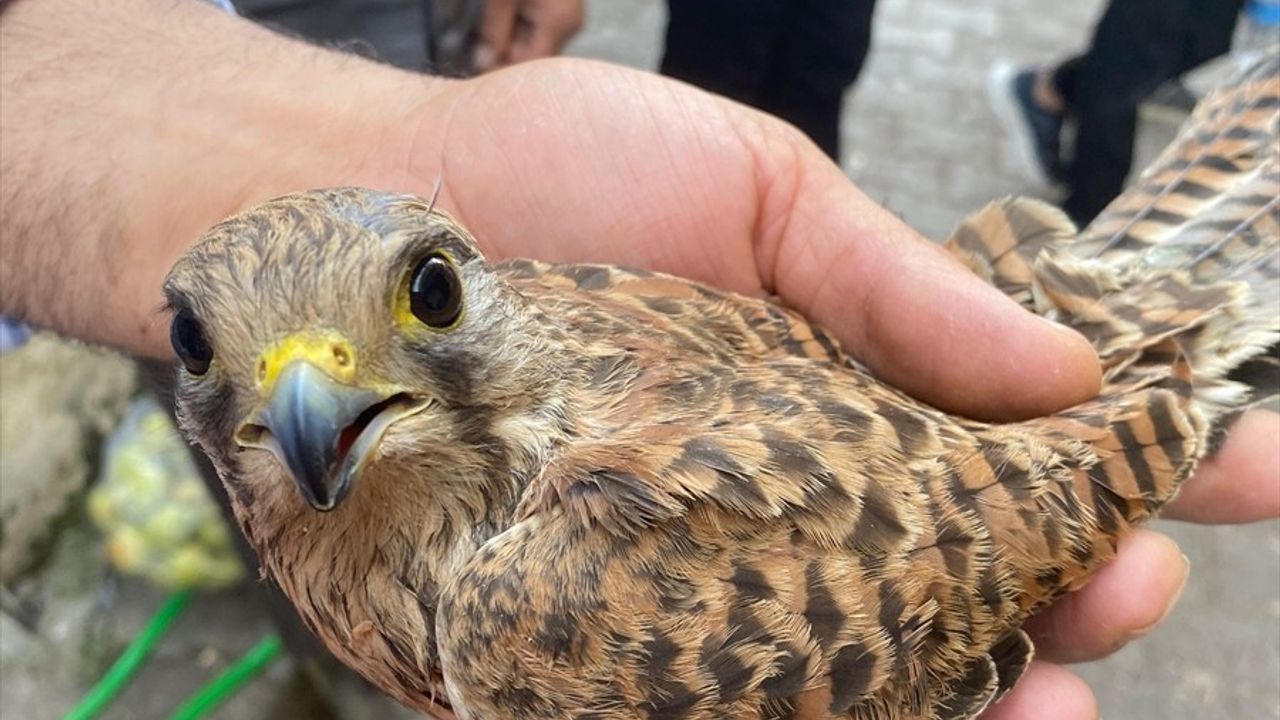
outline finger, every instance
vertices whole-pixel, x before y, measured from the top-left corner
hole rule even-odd
[[[1171,610],[1185,585],[1189,569],[1188,562],[1172,539],[1152,530],[1138,529],[1120,542],[1115,560],[1103,567],[1091,581],[1081,589],[1067,595],[1029,621],[1024,627],[1035,643],[1038,657],[1055,662],[1083,662],[1107,656],[1158,625]]]
[[[1065,668],[1042,661],[1034,661],[1010,693],[980,716],[982,720],[1095,720],[1099,717],[1096,700],[1087,684],[1080,678]]]
[[[1280,517],[1280,413],[1258,409],[1246,413],[1231,426],[1225,443],[1217,453],[1201,463],[1193,477],[1188,480],[1175,500],[1168,505],[1161,514],[1167,517],[1202,523],[1244,523]]]
[[[512,64],[545,57],[550,57],[556,55],[561,44],[558,37],[558,29],[537,18],[531,18],[526,22],[519,23],[511,45],[508,60]]]
[[[516,63],[556,55],[582,26],[582,5],[580,0],[556,0],[531,7],[525,21],[518,23],[509,53],[509,62]]]
[[[515,31],[519,0],[487,0],[478,30],[479,40],[473,53],[472,61],[476,69],[480,71],[488,70],[503,64],[506,60]]]
[[[987,419],[1012,419],[1047,414],[1095,396],[1100,386],[1100,370],[1094,350],[1082,336],[1026,311],[991,286],[979,280],[941,248],[919,237],[884,209],[866,210],[869,203],[834,165],[809,162],[810,173],[779,194],[795,205],[775,240],[766,237],[758,250],[758,263],[778,294],[818,323],[835,331],[848,349],[885,380],[945,410]]]

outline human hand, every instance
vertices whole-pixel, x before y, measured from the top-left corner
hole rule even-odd
[[[156,0],[45,0],[7,3],[2,20],[4,175],[3,310],[84,338],[167,358],[166,318],[158,313],[161,278],[177,256],[212,222],[262,200],[305,188],[350,184],[428,194],[443,173],[441,204],[471,228],[490,255],[620,263],[678,273],[745,293],[772,293],[837,334],[848,349],[889,382],[944,409],[977,417],[1010,418],[1045,414],[1092,396],[1098,388],[1098,365],[1085,341],[1019,309],[865,197],[796,130],[762,114],[653,75],[594,63],[558,60],[529,63],[461,82],[430,80],[280,38],[191,2],[175,5]],[[1034,624],[1043,658],[991,717],[1089,718],[1092,695],[1075,676],[1050,662],[1097,657],[1164,614],[1185,574],[1185,565],[1169,541],[1144,531],[1121,545],[1118,559],[1091,585],[1057,605]],[[1171,513],[1213,523],[1280,515],[1277,415],[1254,412],[1238,423],[1219,457],[1205,465]],[[97,71],[81,72],[87,57]]]
[[[479,39],[473,57],[476,69],[482,71],[539,58],[548,57],[558,54],[564,46],[582,27],[584,14],[583,0],[487,0],[479,27]]]
[[[128,0],[107,4],[78,0],[22,0],[6,5],[2,23],[3,111],[6,256],[0,286],[5,311],[76,336],[167,358],[166,318],[156,312],[162,279],[177,255],[207,227],[251,204],[298,189],[349,184],[428,194],[443,174],[442,206],[456,213],[494,256],[528,255],[549,260],[599,260],[674,272],[745,293],[773,293],[840,337],[848,348],[888,381],[945,409],[993,419],[1044,414],[1094,395],[1099,372],[1094,353],[1081,337],[1022,310],[858,191],[799,131],[767,115],[649,73],[586,61],[543,60],[458,82],[410,74],[278,36],[198,3]],[[95,32],[69,33],[64,19],[78,12]],[[74,72],[89,57],[96,72]]]

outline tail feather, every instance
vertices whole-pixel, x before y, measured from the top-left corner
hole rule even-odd
[[[1043,252],[1073,239],[1077,232],[1075,226],[1061,210],[1044,202],[1028,198],[1012,197],[990,203],[981,210],[965,219],[946,242],[945,246],[977,275],[1029,309],[1033,307],[1032,284],[1035,274],[1035,259]]]
[[[1169,267],[1219,241],[1223,235],[1276,195],[1267,192],[1269,183],[1275,183],[1276,128],[1280,112],[1280,53],[1272,53],[1254,65],[1233,83],[1203,100],[1183,127],[1178,137],[1123,195],[1116,199],[1084,232],[1072,249],[1077,256],[1100,259],[1117,268],[1133,264]],[[1177,253],[1155,249],[1172,241],[1182,250]],[[1191,225],[1200,225],[1206,233],[1188,232]]]
[[[946,246],[974,271],[1026,306],[1081,331],[1094,344],[1106,367],[1106,381],[1113,386],[1128,384],[1150,370],[1143,355],[1171,338],[1177,341],[1194,372],[1195,402],[1211,421],[1224,422],[1245,405],[1280,391],[1265,359],[1280,343],[1280,51],[1264,58],[1234,83],[1202,101],[1174,142],[1138,180],[1078,236],[1063,217],[1034,200],[1014,199],[990,205],[959,227]]]
[[[1016,199],[993,203],[961,226],[946,247],[976,273],[1025,306],[1082,332],[1097,350],[1106,370],[1100,396],[1055,416],[1028,421],[1012,433],[1008,427],[973,426],[980,443],[955,459],[956,498],[981,497],[981,520],[990,533],[994,574],[1016,589],[1016,603],[991,604],[1021,617],[1082,583],[1114,555],[1117,539],[1169,501],[1222,434],[1221,428],[1261,399],[1280,397],[1280,195],[1280,56],[1278,52],[1238,83],[1207,100],[1152,169],[1079,235],[1061,215],[1034,201]],[[956,701],[984,697],[957,691]],[[975,682],[960,689],[986,687]]]
[[[1124,333],[1112,333],[1099,351],[1123,355],[1123,345],[1133,348],[1177,336],[1196,374],[1197,399],[1211,416],[1223,414],[1277,390],[1265,376],[1230,375],[1280,342],[1280,51],[1261,59],[1236,82],[1204,100],[1174,142],[1128,192],[1121,196],[1065,251],[1081,262],[1100,263],[1110,267],[1121,290],[1103,302],[1109,313],[1136,316]]]

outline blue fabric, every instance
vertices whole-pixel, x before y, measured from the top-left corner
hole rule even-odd
[[[1249,0],[1245,8],[1245,13],[1248,18],[1263,26],[1280,28],[1280,0]],[[1276,41],[1280,41],[1279,36]]]
[[[31,331],[24,325],[8,317],[0,316],[0,355],[23,345],[28,339]]]

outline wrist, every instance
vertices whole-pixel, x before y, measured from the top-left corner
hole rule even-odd
[[[195,2],[178,4],[133,0],[102,4],[72,0],[29,0],[7,6],[0,27],[4,34],[5,243],[3,311],[68,334],[152,356],[168,357],[167,318],[159,314],[161,282],[170,265],[209,225],[253,203],[282,194],[324,185],[363,184],[386,187],[401,184],[416,129],[410,112],[449,82],[415,75],[287,39]],[[77,16],[74,29],[61,18]]]
[[[184,90],[157,133],[163,151],[142,159],[157,213],[151,214],[167,236],[177,235],[192,240],[213,223],[252,204],[287,193],[329,185],[389,183],[403,172],[415,119],[408,109],[450,81],[411,74],[354,57],[277,38],[258,28],[251,31],[278,45],[271,54],[280,58],[273,67],[254,67],[252,63],[228,69],[225,77],[207,79]]]

